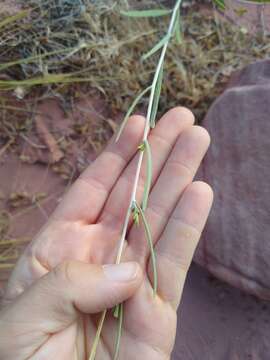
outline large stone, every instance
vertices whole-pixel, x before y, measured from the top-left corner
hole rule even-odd
[[[212,140],[212,145],[204,161],[202,168],[204,179],[212,185],[215,193],[215,201],[210,218],[195,257],[195,261],[205,267],[217,277],[241,289],[265,299],[270,299],[270,165],[270,59],[250,65],[234,78],[230,86],[217,100],[210,109],[203,124],[210,133]]]
[[[175,347],[171,360],[269,360],[270,348],[269,334],[270,332],[270,301],[259,300],[223,283],[209,275],[200,267],[193,264],[189,272],[180,308],[178,310],[179,319],[178,323]]]

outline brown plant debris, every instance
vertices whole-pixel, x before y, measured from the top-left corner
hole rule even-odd
[[[41,116],[37,115],[36,120],[36,126],[37,132],[40,137],[47,146],[51,154],[51,163],[55,163],[59,161],[63,158],[64,154],[63,153],[59,148],[57,142],[53,136],[49,131],[43,120]]]
[[[102,95],[113,110],[125,112],[136,94],[148,85],[156,64],[156,56],[142,62],[142,57],[163,35],[167,26],[167,19],[132,19],[121,15],[120,11],[126,2],[98,2],[76,0],[72,2],[65,0],[28,0],[23,2],[25,11],[13,22],[1,29],[0,68],[0,89],[13,92],[14,97],[30,102],[38,102],[40,98],[58,96],[67,107],[78,92],[78,87],[74,83],[81,83],[79,90],[85,93],[93,88]],[[200,120],[211,102],[223,88],[231,73],[248,63],[270,55],[269,38],[251,34],[245,34],[230,24],[217,23],[211,9],[199,11],[193,5],[182,16],[182,24],[183,40],[181,46],[174,40],[169,50],[165,68],[165,82],[162,90],[161,111],[179,103],[190,107]],[[8,105],[2,100],[2,106]]]

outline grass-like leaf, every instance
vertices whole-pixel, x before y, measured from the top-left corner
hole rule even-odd
[[[155,17],[163,16],[167,15],[171,13],[171,10],[169,9],[151,9],[149,10],[137,10],[125,11],[121,11],[121,14],[125,16],[136,18]]]
[[[224,0],[213,0],[216,5],[220,10],[224,11],[226,9],[225,2]]]
[[[101,333],[105,319],[107,312],[107,310],[104,310],[102,313],[102,314],[99,321],[97,330],[93,344],[91,350],[89,358],[89,360],[95,360],[97,349],[99,342],[101,334]]]
[[[173,32],[175,35],[176,40],[178,44],[181,44],[182,42],[181,31],[180,14],[180,9],[179,9],[177,14],[174,26],[174,28]]]
[[[3,20],[0,23],[0,29],[7,26],[11,24],[28,16],[29,12],[29,10],[23,10],[12,16],[7,17]]]
[[[142,56],[142,60],[144,61],[161,49],[168,40],[168,36],[167,35],[165,36],[151,49],[145,54]]]
[[[164,60],[170,39],[173,34],[178,11],[182,0],[176,0],[175,5],[172,11],[172,15],[165,40],[163,46],[160,46],[160,42],[156,47],[151,50],[149,56],[157,51],[162,47],[162,50],[160,56],[153,80],[152,85],[143,91],[135,100],[131,106],[122,124],[116,140],[118,140],[126,124],[131,113],[144,94],[151,89],[147,113],[147,120],[144,131],[142,142],[138,149],[142,152],[147,151],[147,157],[148,169],[147,182],[142,207],[136,202],[136,195],[143,157],[142,153],[140,154],[134,181],[133,188],[130,199],[130,203],[125,218],[119,242],[119,247],[116,259],[116,263],[120,262],[123,253],[124,245],[130,219],[131,215],[132,216],[134,223],[138,225],[140,220],[142,220],[146,238],[149,247],[153,274],[153,279],[152,284],[154,296],[157,294],[157,269],[155,252],[150,228],[145,215],[145,209],[147,205],[148,194],[149,194],[152,175],[151,156],[151,151],[147,139],[149,131],[149,126],[154,127],[162,87]],[[115,351],[116,359],[119,352],[120,340],[122,328],[122,316],[120,313],[120,304],[114,310],[114,316],[118,318],[118,331]],[[125,15],[134,17],[153,16],[154,12],[148,10],[145,12],[123,12]],[[90,360],[94,360],[93,356]]]
[[[148,244],[150,250],[151,260],[153,272],[153,290],[154,296],[156,295],[157,291],[157,283],[158,283],[157,279],[157,275],[156,258],[153,243],[152,238],[151,231],[144,212],[138,203],[136,202],[134,205],[137,209],[141,217],[145,232]]]
[[[137,96],[128,110],[122,123],[119,130],[117,135],[116,138],[116,142],[118,141],[129,119],[132,113],[137,105],[146,93],[150,91],[151,89],[151,85],[144,90]]]
[[[44,76],[32,78],[33,79],[19,80],[0,80],[0,90],[11,90],[18,87],[29,87],[37,85],[45,85],[61,83],[73,83],[88,82],[92,80],[90,78],[76,77],[75,78],[73,74],[49,74]]]
[[[145,211],[147,207],[149,195],[151,187],[152,179],[152,155],[150,146],[148,140],[147,140],[143,143],[145,143],[145,150],[147,162],[146,167],[147,165],[146,180],[144,190],[143,198],[142,203],[142,210]]]
[[[156,85],[154,96],[154,98],[152,108],[150,119],[150,124],[151,128],[154,128],[155,126],[156,117],[158,109],[161,91],[163,78],[163,65],[162,65],[159,72],[158,79]]]
[[[123,303],[119,305],[119,309],[118,324],[117,334],[116,339],[114,355],[113,359],[116,360],[117,360],[119,356],[120,346],[122,332],[123,318],[123,307],[124,307]]]
[[[36,60],[41,60],[45,58],[57,55],[67,54],[73,51],[78,50],[79,50],[78,46],[77,48],[67,48],[53,51],[42,54],[37,55],[28,57],[29,58],[24,58],[17,60],[1,64],[0,65],[0,71],[6,70],[7,69],[11,67],[17,65],[28,64],[38,61]]]

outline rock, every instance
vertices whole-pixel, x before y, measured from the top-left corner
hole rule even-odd
[[[270,302],[257,299],[253,296],[248,295],[232,287],[227,285],[213,277],[200,267],[193,264],[189,272],[185,286],[180,308],[178,310],[178,314],[180,321],[178,321],[176,339],[174,351],[170,360],[269,360],[270,348],[269,336],[270,330]],[[220,294],[223,294],[221,299]]]
[[[202,172],[205,180],[212,185],[215,193],[215,201],[210,218],[195,257],[195,261],[206,268],[217,277],[239,288],[264,299],[270,300],[270,188],[269,184],[270,172],[270,74],[270,59],[250,65],[237,75],[229,87],[216,101],[210,109],[203,124],[208,130],[212,139],[212,144],[202,166]]]

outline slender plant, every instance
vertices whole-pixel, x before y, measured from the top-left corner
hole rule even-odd
[[[122,256],[129,222],[132,217],[134,224],[139,226],[140,220],[144,228],[146,237],[150,251],[152,268],[153,268],[153,296],[155,296],[157,291],[157,280],[156,259],[152,240],[151,231],[145,215],[152,179],[152,158],[150,146],[148,142],[148,136],[151,128],[155,128],[156,119],[161,91],[162,85],[164,64],[166,52],[170,41],[173,36],[176,36],[177,40],[181,42],[180,31],[180,8],[182,0],[177,0],[173,9],[156,9],[133,11],[123,11],[122,15],[136,18],[141,17],[158,17],[171,15],[168,30],[164,37],[150,50],[142,57],[143,62],[158,52],[160,52],[159,60],[157,64],[152,84],[140,93],[135,99],[128,111],[119,130],[116,141],[118,141],[127,123],[130,116],[142,98],[150,92],[146,120],[142,141],[138,148],[139,154],[138,162],[133,185],[128,208],[124,221],[116,258],[116,264],[120,264]],[[119,353],[123,319],[123,304],[119,304],[114,310],[114,315],[118,320],[118,327],[115,347],[114,360],[117,360]],[[147,168],[147,172],[142,203],[140,204],[136,197],[140,174],[144,157],[146,157]],[[92,347],[89,360],[95,360],[98,345],[107,310],[104,310],[98,324],[97,332]]]
[[[161,40],[143,56],[141,60],[145,61],[154,54],[160,52],[159,58],[151,85],[143,90],[135,99],[131,105],[121,125],[115,141],[118,141],[131,115],[144,96],[149,93],[149,99],[145,126],[142,141],[138,148],[139,154],[138,162],[128,208],[124,221],[116,258],[116,265],[121,262],[129,221],[132,218],[135,225],[139,225],[140,220],[144,228],[146,238],[150,250],[151,262],[153,270],[153,296],[156,296],[158,279],[157,278],[156,259],[152,239],[150,227],[145,216],[152,179],[152,160],[151,149],[148,140],[148,136],[151,129],[155,127],[156,119],[159,103],[163,79],[163,75],[165,58],[168,46],[172,37],[175,36],[177,41],[181,43],[180,22],[180,9],[182,0],[176,0],[174,7],[171,9],[156,9],[128,11],[122,11],[122,15],[133,18],[137,18],[171,16],[167,32]],[[114,310],[114,315],[118,320],[118,327],[115,346],[114,360],[118,359],[122,329],[124,310],[123,304],[119,304]],[[140,174],[144,157],[146,157],[147,171],[142,202],[141,205],[136,197]],[[107,311],[106,309],[102,314],[98,324],[97,331],[91,351],[89,360],[94,360],[96,356],[96,352]],[[225,0],[213,0],[213,2],[219,10],[224,11],[226,10]],[[242,0],[246,3],[255,3],[260,4],[270,2],[270,0]]]

